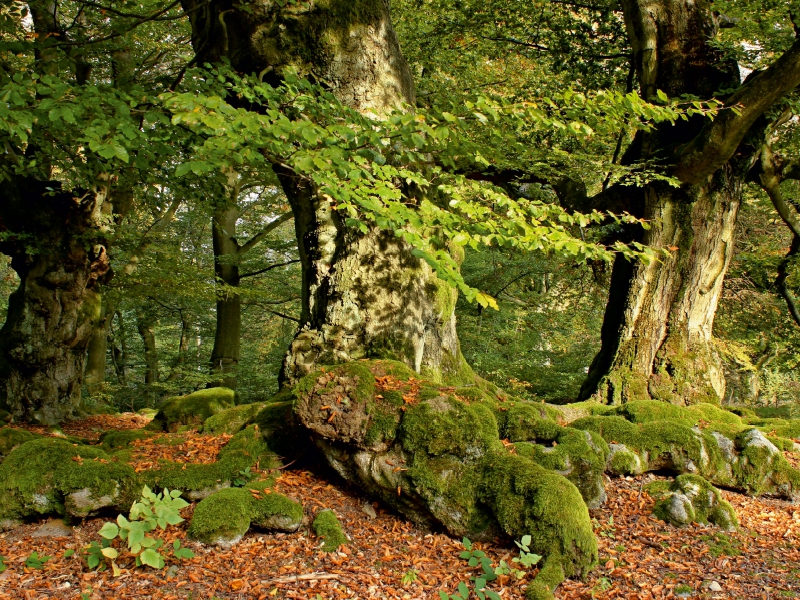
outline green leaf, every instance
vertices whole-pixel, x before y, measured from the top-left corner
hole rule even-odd
[[[119,527],[112,522],[108,522],[103,525],[99,532],[99,535],[107,539],[113,539],[117,537],[119,533]]]
[[[160,553],[152,549],[145,549],[139,556],[142,563],[149,566],[153,568],[160,569],[164,567],[164,560]]]
[[[107,558],[114,559],[118,557],[118,552],[116,549],[112,548],[105,548],[100,552]]]
[[[75,551],[74,549],[68,549],[64,551],[63,556],[66,558],[68,558],[74,555]],[[2,561],[2,557],[0,555],[0,562]]]

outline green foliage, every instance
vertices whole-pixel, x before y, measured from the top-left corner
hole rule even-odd
[[[462,543],[465,549],[459,556],[471,567],[480,567],[481,574],[470,576],[470,584],[460,581],[457,587],[458,593],[449,595],[443,591],[439,590],[439,595],[442,600],[467,600],[472,593],[480,600],[499,600],[500,596],[497,592],[486,587],[488,583],[496,580],[499,575],[512,574],[518,579],[524,577],[525,571],[512,568],[503,559],[496,568],[483,551],[475,549],[468,538],[463,538]],[[531,536],[525,534],[520,541],[514,540],[520,551],[519,555],[511,561],[527,570],[536,565],[542,557],[530,551],[529,545],[533,542]]]
[[[44,568],[45,563],[51,559],[51,556],[40,556],[36,550],[27,557],[24,564],[28,568],[40,570]]]
[[[106,522],[99,531],[99,535],[110,542],[118,538],[126,543],[129,553],[133,555],[137,566],[146,565],[159,570],[164,567],[165,561],[161,549],[164,545],[163,539],[147,535],[158,528],[165,530],[168,525],[176,525],[184,520],[179,515],[180,510],[188,506],[188,502],[182,499],[180,491],[167,489],[157,494],[151,491],[149,487],[144,486],[140,500],[133,503],[128,518],[120,514],[115,522]],[[180,543],[177,539],[173,545],[173,555],[177,558],[192,558],[194,555],[191,550],[180,547]],[[100,548],[100,554],[111,561],[112,567],[116,570],[115,560],[118,556],[117,550],[109,546]],[[96,546],[88,549],[90,566],[99,560]]]

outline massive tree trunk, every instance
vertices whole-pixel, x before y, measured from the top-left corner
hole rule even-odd
[[[400,360],[434,380],[455,382],[472,376],[459,351],[453,311],[456,293],[439,282],[430,268],[411,253],[411,248],[391,234],[374,228],[364,234],[346,226],[343,218],[305,181],[290,172],[279,170],[279,177],[293,209],[303,275],[303,307],[300,331],[291,345],[284,364],[283,379],[290,382],[322,365],[369,357],[386,357]],[[282,71],[291,66],[308,78],[327,85],[343,103],[377,117],[404,103],[414,104],[415,94],[412,80],[392,27],[387,0],[323,0],[310,6],[301,4],[279,7],[276,2],[250,2],[245,12],[234,2],[229,10],[217,2],[208,10],[191,11],[194,44],[202,62],[217,62],[226,57],[238,71],[260,73],[266,81],[279,82]],[[189,12],[198,3],[186,0],[183,5]]]
[[[101,188],[78,197],[61,191],[58,183],[18,179],[5,182],[0,203],[0,228],[6,235],[0,245],[0,250],[12,257],[12,266],[20,277],[20,287],[10,296],[8,315],[0,334],[0,392],[12,413],[18,418],[53,423],[70,417],[80,399],[84,357],[90,339],[100,316],[100,297],[97,284],[111,272],[104,240],[104,222],[108,208],[107,189]]]
[[[651,398],[683,404],[705,401],[718,402],[726,393],[721,362],[713,348],[712,333],[714,317],[733,248],[733,234],[743,186],[758,149],[759,118],[767,108],[798,83],[796,44],[774,65],[740,87],[737,63],[724,59],[711,43],[717,32],[717,19],[709,3],[684,0],[623,0],[623,7],[642,95],[651,100],[660,89],[672,97],[688,94],[710,99],[722,90],[739,88],[726,102],[744,107],[741,112],[723,111],[712,124],[699,117],[664,125],[651,133],[639,134],[625,156],[628,163],[643,160],[661,162],[682,184],[678,189],[656,181],[633,193],[632,212],[653,222],[652,228],[637,235],[644,244],[671,252],[669,258],[648,265],[619,258],[614,265],[609,302],[602,331],[602,349],[593,361],[580,398],[592,397],[612,403]]]

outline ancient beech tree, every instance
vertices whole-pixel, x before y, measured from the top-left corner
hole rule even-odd
[[[674,98],[686,94],[705,99],[727,93],[726,108],[712,121],[695,118],[672,125],[664,124],[649,133],[639,133],[623,157],[626,164],[642,161],[658,164],[681,184],[677,188],[659,181],[625,193],[630,211],[657,224],[639,235],[643,244],[671,251],[670,259],[645,265],[618,258],[614,265],[609,301],[602,333],[602,349],[593,361],[581,395],[615,403],[644,398],[660,399],[678,403],[717,401],[724,396],[725,384],[720,362],[710,342],[714,317],[733,248],[732,239],[743,186],[759,161],[765,132],[771,121],[767,114],[800,82],[800,42],[795,42],[767,68],[751,75],[741,84],[737,63],[724,55],[714,43],[721,21],[710,2],[675,0],[623,0],[622,5],[642,97],[654,98],[659,90]]]
[[[302,271],[302,326],[287,355],[282,375],[291,383],[319,366],[367,357],[392,357],[438,380],[456,379],[468,369],[461,355],[455,328],[454,306],[456,292],[438,279],[430,267],[411,253],[411,248],[392,233],[373,227],[366,234],[348,225],[311,183],[280,165],[274,166],[294,212]],[[197,2],[186,0],[182,5],[191,18],[194,45],[200,62],[219,63],[226,58],[237,71],[260,74],[264,81],[279,82],[281,72],[290,67],[312,81],[325,84],[343,104],[378,117],[415,100],[414,84],[390,22],[388,1],[335,1],[315,2],[313,7],[302,3],[281,7],[271,2],[213,4],[199,11]]]

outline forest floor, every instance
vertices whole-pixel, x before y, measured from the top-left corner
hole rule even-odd
[[[459,558],[462,543],[439,532],[426,531],[371,502],[361,493],[327,476],[303,470],[281,471],[275,489],[303,503],[306,517],[302,528],[294,534],[250,533],[229,551],[184,540],[193,505],[183,510],[185,522],[166,530],[166,543],[179,539],[196,553],[195,558],[169,564],[162,572],[120,561],[121,575],[90,570],[79,554],[91,541],[99,541],[98,529],[115,515],[84,520],[67,529],[58,522],[29,523],[0,535],[0,552],[8,568],[0,575],[0,598],[35,600],[47,598],[115,599],[154,598],[167,600],[300,598],[318,600],[346,598],[404,600],[438,598],[440,589],[454,594],[458,583],[478,573]],[[655,475],[607,480],[608,502],[591,514],[600,546],[600,564],[585,581],[570,580],[558,587],[557,599],[652,599],[676,597],[774,599],[800,596],[800,506],[781,501],[751,498],[723,490],[723,494],[739,514],[741,530],[730,534],[708,526],[677,528],[657,520],[649,514],[653,501],[641,487]],[[144,469],[162,459],[186,462],[212,461],[228,437],[194,434],[163,434],[170,443],[137,440],[134,452],[136,469]],[[323,553],[309,523],[322,508],[334,509],[351,541],[338,552]],[[139,415],[96,416],[65,426],[65,433],[95,439],[102,430],[140,428],[147,420]],[[520,599],[535,570],[519,581],[505,576],[489,585],[505,599]],[[504,558],[509,564],[516,553],[512,545],[477,544],[496,564]],[[34,551],[49,558],[42,566],[28,561]]]

